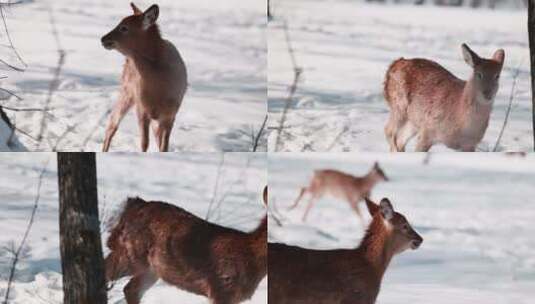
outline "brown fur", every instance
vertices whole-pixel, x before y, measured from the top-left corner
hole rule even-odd
[[[477,145],[482,139],[487,128],[494,98],[497,92],[499,85],[498,79],[503,65],[504,55],[503,50],[498,50],[491,59],[481,58],[467,46],[463,44],[463,53],[468,64],[472,66],[474,72],[468,81],[461,80],[437,63],[426,59],[399,59],[393,62],[388,69],[385,77],[384,96],[390,109],[390,116],[385,128],[385,134],[390,146],[390,151],[404,151],[409,140],[416,135],[418,136],[416,151],[428,151],[435,143],[442,143],[452,149],[464,151],[475,151]]]
[[[385,204],[383,199],[380,207],[367,199],[368,209],[373,218],[363,239],[357,249],[314,250],[274,243],[268,245],[269,264],[268,269],[268,293],[269,303],[276,304],[373,304],[378,294],[383,276],[393,256],[411,247],[415,249],[419,247],[423,240],[410,226],[404,216],[392,210],[391,216],[388,220],[383,212]]]
[[[346,200],[361,219],[362,221],[362,216],[358,204],[364,197],[370,196],[372,188],[379,182],[389,180],[376,162],[372,169],[364,177],[358,177],[335,170],[319,170],[315,171],[308,187],[302,188],[299,195],[290,209],[297,207],[297,206],[307,192],[311,196],[302,220],[305,221],[314,203],[327,193],[340,199]]]
[[[102,38],[102,45],[108,49],[114,49],[125,55],[126,59],[122,75],[120,97],[114,107],[106,130],[106,134],[103,146],[103,151],[108,151],[112,140],[122,119],[131,108],[135,106],[141,137],[141,151],[147,151],[149,143],[149,127],[152,123],[155,138],[160,151],[167,151],[170,137],[176,115],[180,107],[187,88],[187,73],[185,65],[179,53],[172,43],[162,38],[155,18],[149,26],[143,25],[149,12],[155,13],[157,19],[159,8],[154,5],[143,13],[132,3],[134,14],[123,19],[117,27]],[[123,32],[126,27],[127,31]]]
[[[158,278],[181,289],[207,297],[215,304],[232,304],[241,302],[251,297],[259,284],[266,274],[267,252],[267,220],[266,216],[254,231],[248,233],[224,227],[205,221],[178,207],[162,202],[153,201],[147,202],[139,198],[129,198],[118,223],[113,229],[106,244],[112,250],[106,259],[106,275],[108,283],[125,276],[133,276],[124,289],[125,297],[128,304],[139,304],[144,292],[154,284]]]

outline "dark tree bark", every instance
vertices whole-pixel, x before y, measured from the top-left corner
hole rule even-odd
[[[535,151],[535,0],[529,0],[528,5],[528,32],[529,38],[530,60],[531,80],[532,100],[532,119],[534,147]]]
[[[99,225],[96,168],[95,153],[58,153],[58,174],[60,205],[60,241],[63,277],[64,304],[103,304],[107,303],[104,261],[103,259]]]
[[[268,0],[267,3],[267,14],[268,20],[271,20],[272,16],[271,17],[270,4],[270,0]]]

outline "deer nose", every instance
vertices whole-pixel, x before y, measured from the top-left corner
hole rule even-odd
[[[412,248],[414,249],[418,249],[421,245],[423,242],[423,238],[418,235],[414,240],[413,238],[412,244]]]
[[[115,45],[116,44],[112,41],[108,39],[105,38],[107,37],[103,37],[101,40],[101,42],[104,48],[108,49],[108,50],[113,48]]]

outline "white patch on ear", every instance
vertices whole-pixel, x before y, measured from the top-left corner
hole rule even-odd
[[[380,210],[382,215],[384,219],[388,221],[392,219],[394,215],[394,211],[392,206],[390,202],[387,198],[383,198],[380,203]]]
[[[159,9],[157,5],[153,5],[143,13],[143,30],[146,30],[155,23],[158,17],[159,13]]]

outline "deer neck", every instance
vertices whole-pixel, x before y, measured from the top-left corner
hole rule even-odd
[[[392,228],[379,216],[375,216],[367,230],[366,234],[357,250],[360,252],[366,261],[372,268],[380,280],[383,276],[394,254],[392,243],[390,237]]]
[[[489,115],[492,108],[492,101],[485,101],[483,95],[476,87],[474,83],[474,76],[472,75],[470,79],[467,81],[465,83],[461,98],[462,102],[462,107],[466,109],[467,108],[469,109],[468,113],[472,115],[483,115],[481,116]]]
[[[164,48],[164,44],[165,42],[161,36],[159,29],[156,24],[149,28],[145,34],[144,42],[134,49],[132,51],[131,57],[136,67],[142,74],[150,69],[161,65],[162,57],[162,51]]]
[[[355,180],[356,182],[357,183],[362,185],[363,187],[364,192],[369,192],[378,182],[378,178],[372,173],[374,172],[369,172],[364,178]]]
[[[268,221],[267,216],[264,216],[260,224],[252,233],[252,244],[253,252],[255,253],[256,257],[257,264],[259,268],[266,268],[267,260],[267,231]]]

